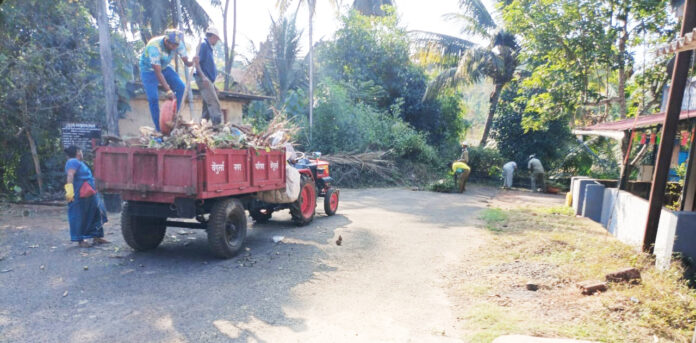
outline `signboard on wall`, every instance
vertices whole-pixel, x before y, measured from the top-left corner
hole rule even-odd
[[[101,129],[97,124],[91,123],[65,123],[61,129],[61,138],[62,146],[66,148],[73,145],[85,151],[90,151],[92,148],[92,140],[96,139],[98,143],[101,139]]]

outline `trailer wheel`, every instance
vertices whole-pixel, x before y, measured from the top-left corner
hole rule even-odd
[[[137,251],[146,251],[156,248],[162,241],[166,232],[166,218],[137,216],[133,215],[133,209],[134,203],[126,202],[122,209],[121,220],[121,230],[125,241],[130,247]]]
[[[294,223],[299,226],[303,226],[309,224],[314,219],[316,204],[316,188],[314,180],[307,176],[302,175],[301,184],[301,189],[300,194],[297,200],[289,205],[291,215]]]
[[[207,235],[210,248],[213,254],[218,257],[225,259],[230,258],[237,254],[242,248],[246,236],[247,228],[247,222],[246,215],[243,204],[237,199],[228,198],[217,201],[213,206],[210,215],[207,228]]]
[[[260,223],[264,223],[268,221],[272,216],[273,210],[264,208],[259,208],[261,209],[256,209],[249,211],[252,218],[255,222]]]
[[[327,215],[331,216],[335,215],[338,207],[339,201],[339,191],[333,188],[329,188],[326,193],[324,197],[324,210]]]

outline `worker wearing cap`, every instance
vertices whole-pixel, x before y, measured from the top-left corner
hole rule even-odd
[[[159,120],[160,113],[159,106],[159,102],[158,85],[161,85],[166,91],[167,98],[172,99],[176,96],[177,102],[177,109],[181,106],[185,90],[185,86],[178,75],[169,65],[172,59],[179,55],[187,66],[192,66],[193,62],[188,60],[182,32],[172,29],[167,29],[163,35],[155,37],[149,40],[140,57],[139,65],[142,83],[146,93],[153,122],[157,131],[160,131]]]
[[[535,192],[539,190],[545,191],[545,184],[544,180],[545,176],[545,172],[540,160],[536,158],[535,154],[529,155],[528,168],[530,172],[531,184],[531,189]]]
[[[204,40],[199,46],[197,56],[193,59],[196,66],[196,72],[194,76],[203,100],[202,111],[202,119],[211,120],[215,125],[221,122],[222,113],[214,84],[217,74],[213,52],[213,47],[220,40],[218,30],[211,26],[206,31]]]
[[[462,151],[460,156],[459,161],[463,161],[463,162],[468,164],[469,162],[469,156],[468,147],[468,143],[464,142],[462,142],[461,145]]]

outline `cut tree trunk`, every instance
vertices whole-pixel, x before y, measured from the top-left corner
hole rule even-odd
[[[39,191],[40,195],[44,195],[44,190],[43,179],[40,164],[40,162],[35,142],[32,136],[29,128],[25,128],[25,133],[29,143],[34,165],[37,178],[37,182],[39,187]]]
[[[113,63],[113,57],[111,48],[110,29],[106,9],[106,0],[96,0],[97,10],[97,21],[99,32],[99,38],[101,66],[103,76],[106,112],[107,131],[110,135],[119,136],[118,116],[117,105],[117,96],[115,82]]]
[[[490,132],[490,130],[500,95],[503,85],[501,84],[496,84],[494,89],[490,96],[490,100],[489,113],[485,123],[483,134],[479,146],[485,146]]]

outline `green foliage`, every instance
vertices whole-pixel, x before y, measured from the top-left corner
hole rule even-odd
[[[427,84],[427,79],[424,69],[410,61],[409,40],[405,29],[399,25],[397,17],[392,7],[384,6],[384,16],[365,16],[356,11],[352,11],[342,18],[342,25],[336,33],[336,40],[322,43],[317,49],[319,72],[323,77],[338,81],[351,91],[351,96],[356,102],[374,107],[376,111],[396,114],[414,128],[426,134],[428,143],[436,146],[451,144],[459,134],[463,127],[463,122],[460,118],[461,107],[446,99],[422,101]],[[444,113],[442,101],[449,102]]]
[[[456,186],[454,180],[452,176],[446,178],[438,180],[432,183],[428,186],[428,190],[430,191],[444,193],[451,193],[455,190]]]
[[[672,26],[667,16],[668,1],[629,0],[620,2],[608,1],[581,1],[573,0],[551,1],[514,0],[502,3],[501,9],[506,28],[526,43],[522,45],[522,58],[525,68],[531,74],[521,82],[522,88],[534,92],[529,99],[526,110],[531,116],[523,121],[524,128],[538,129],[545,126],[546,122],[558,119],[575,122],[579,125],[598,120],[602,121],[614,119],[606,114],[626,117],[628,108],[609,111],[600,102],[614,97],[619,105],[627,96],[628,87],[622,90],[618,80],[628,80],[634,68],[635,58],[630,49],[645,48],[644,44],[657,43],[671,36],[668,32]],[[659,90],[651,94],[656,97]]]
[[[73,121],[104,123],[103,81],[101,75],[98,36],[92,16],[83,2],[63,0],[57,1],[26,0],[6,2],[0,8],[0,104],[0,172],[0,192],[14,191],[15,186],[19,186],[24,194],[37,192],[36,176],[28,144],[29,137],[35,142],[47,191],[59,190],[64,177],[63,168],[65,160],[59,141],[61,123]],[[117,81],[122,88],[128,63],[125,59],[130,52],[116,49],[126,42],[117,37],[113,42]]]
[[[543,162],[560,160],[566,155],[568,143],[574,140],[566,121],[559,119],[548,121],[545,126],[534,129],[525,129],[523,123],[524,115],[527,110],[527,100],[533,93],[525,90],[523,94],[519,94],[519,80],[510,83],[503,91],[500,105],[497,111],[497,116],[493,123],[493,137],[501,154],[509,161],[515,161],[520,166],[525,166],[529,155],[534,154]],[[538,118],[538,115],[528,113],[527,118],[531,117]]]
[[[369,150],[392,150],[395,157],[426,162],[433,162],[436,158],[435,151],[427,142],[423,134],[419,133],[393,113],[382,112],[371,106],[356,101],[350,97],[350,93],[346,86],[327,80],[318,87],[319,92],[316,101],[314,130],[310,150],[321,151],[325,153],[348,152],[363,152]]]
[[[505,160],[498,150],[486,147],[469,147],[469,165],[471,168],[471,178],[482,178],[487,179],[500,177],[502,172],[502,167],[505,162]]]

